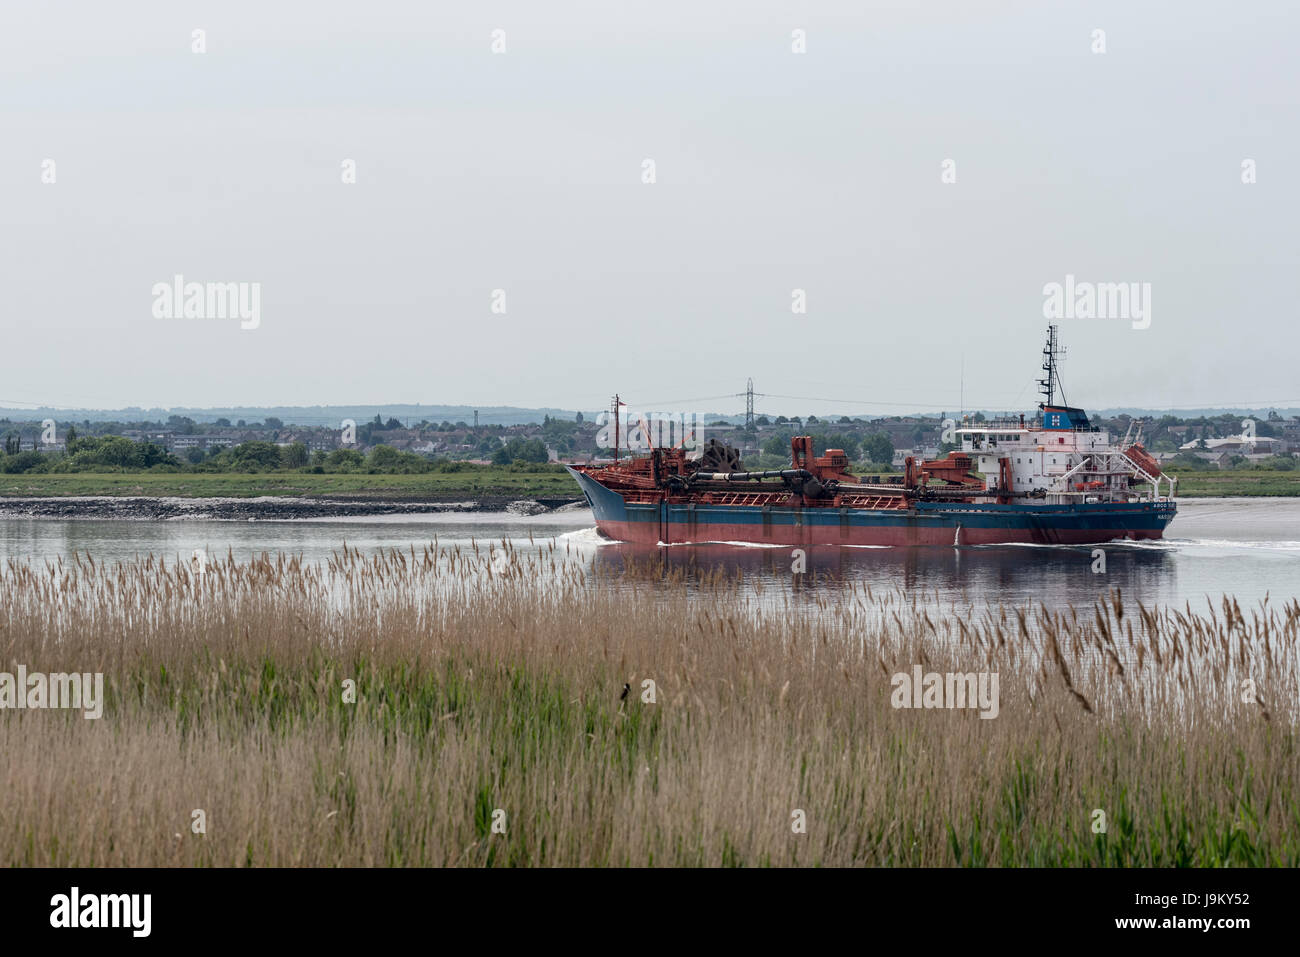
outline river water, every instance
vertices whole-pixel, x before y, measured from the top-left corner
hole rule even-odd
[[[1105,572],[1093,571],[1098,564],[1090,547],[1015,546],[946,548],[812,548],[800,586],[832,594],[842,579],[885,591],[901,590],[941,606],[956,602],[1087,604],[1114,587],[1146,605],[1190,605],[1199,612],[1228,593],[1245,609],[1268,598],[1271,606],[1300,598],[1300,499],[1186,499],[1164,541],[1105,545]],[[474,512],[282,521],[0,519],[0,560],[45,561],[87,551],[98,561],[128,561],[148,555],[188,559],[197,548],[223,558],[230,552],[239,560],[280,552],[322,562],[344,544],[361,550],[422,548],[436,540],[443,548],[483,548],[506,539],[522,554],[552,548],[592,571],[617,572],[629,561],[664,561],[674,566],[723,566],[782,590],[792,587],[790,548],[715,544],[655,548],[605,542],[596,533],[590,511],[578,510],[532,516]]]

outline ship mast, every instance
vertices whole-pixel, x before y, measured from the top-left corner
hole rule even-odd
[[[1057,325],[1049,325],[1046,345],[1043,350],[1044,361],[1042,367],[1048,377],[1038,380],[1040,391],[1045,396],[1045,402],[1040,404],[1040,408],[1055,405],[1055,393],[1060,390],[1062,403],[1066,403],[1064,391],[1059,378],[1058,363],[1065,354],[1065,349],[1059,345]]]
[[[612,404],[612,409],[614,420],[615,431],[614,454],[614,462],[618,463],[621,438],[620,437],[620,417],[619,408],[625,404],[621,402],[619,395],[617,394],[613,397]]]

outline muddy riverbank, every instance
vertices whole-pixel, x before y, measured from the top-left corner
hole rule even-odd
[[[0,498],[0,518],[109,519],[144,521],[191,520],[200,519],[222,521],[274,521],[379,515],[484,512],[508,512],[531,515],[582,507],[586,503],[579,497],[513,498],[505,496],[483,496],[457,501],[411,501],[361,497],[328,499],[287,497],[217,498],[83,496],[83,497]]]

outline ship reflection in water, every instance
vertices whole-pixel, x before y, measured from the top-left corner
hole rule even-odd
[[[846,582],[868,587],[875,593],[900,592],[924,602],[1016,605],[1042,602],[1052,609],[1066,604],[1088,604],[1117,587],[1126,599],[1149,605],[1195,600],[1203,606],[1203,596],[1180,589],[1177,553],[1173,545],[1118,543],[1101,548],[1105,563],[1103,572],[1092,547],[995,546],[964,548],[849,548],[822,546],[804,548],[801,574],[792,569],[799,561],[790,547],[748,547],[726,544],[656,546],[610,543],[596,549],[591,568],[603,579],[631,577],[663,581],[693,580],[702,572],[720,573],[780,589],[838,596]]]
[[[1072,605],[1086,607],[1117,587],[1126,601],[1206,612],[1207,598],[1217,610],[1224,595],[1231,595],[1247,614],[1266,600],[1273,609],[1300,600],[1300,498],[1273,499],[1187,499],[1180,502],[1180,515],[1172,536],[1158,542],[1115,542],[1100,546],[1006,546],[890,548],[807,547],[806,572],[796,580],[792,572],[792,548],[706,544],[659,547],[609,543],[597,546],[588,561],[606,578],[620,574],[625,565],[648,566],[667,581],[678,576],[690,583],[696,570],[722,568],[768,587],[778,597],[796,591],[830,600],[838,593],[852,594],[845,582],[868,587],[875,593],[899,593],[910,600],[946,608],[955,603],[974,607],[1044,603],[1049,609]],[[1105,553],[1105,571],[1098,574],[1094,550]]]

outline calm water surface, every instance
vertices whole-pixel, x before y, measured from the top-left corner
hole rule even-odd
[[[811,587],[833,594],[840,580],[847,579],[887,591],[899,588],[945,606],[953,601],[983,603],[1045,602],[1049,607],[1091,601],[1112,586],[1147,604],[1192,604],[1196,611],[1225,593],[1235,596],[1244,609],[1268,597],[1271,605],[1300,597],[1300,500],[1184,499],[1165,542],[1106,545],[1106,573],[1094,574],[1091,547],[1014,546],[946,548],[847,548],[828,546],[808,550],[808,571],[816,576]],[[245,560],[264,552],[300,555],[308,561],[324,561],[344,543],[364,551],[415,546],[417,550],[436,540],[443,547],[469,547],[507,540],[523,553],[550,548],[553,542],[573,560],[591,569],[617,571],[628,560],[664,560],[674,565],[727,566],[782,589],[790,584],[790,548],[715,544],[655,548],[605,542],[596,534],[589,510],[526,516],[502,513],[455,513],[318,520],[236,522],[195,520],[160,521],[0,519],[0,559],[47,561],[77,551],[90,553],[99,561],[128,561],[148,554],[188,558],[196,548]]]

